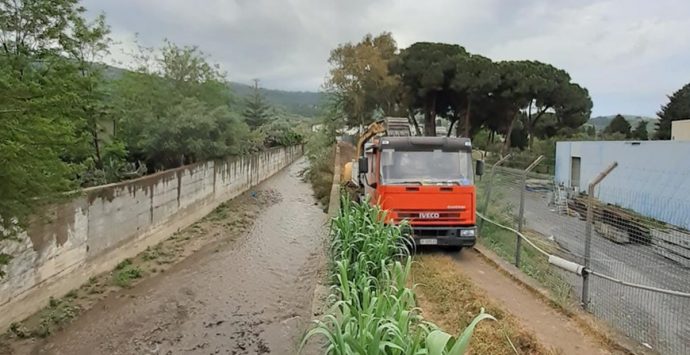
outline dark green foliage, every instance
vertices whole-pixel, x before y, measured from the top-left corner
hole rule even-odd
[[[264,136],[264,146],[268,148],[279,146],[290,146],[302,143],[303,139],[302,134],[294,129],[295,124],[286,119],[277,119],[259,128]]]
[[[447,111],[448,103],[452,95],[451,84],[457,65],[457,58],[468,55],[465,49],[459,45],[440,43],[417,42],[402,51],[396,60],[392,61],[391,68],[393,73],[400,76],[404,94],[408,101],[408,105],[413,114],[419,112],[424,115],[425,135],[436,136],[436,115]]]
[[[312,118],[318,116],[325,99],[325,95],[321,92],[301,91],[290,91],[270,89],[260,87],[259,90],[265,99],[267,104],[275,108],[276,111],[284,111],[292,115],[307,118]],[[245,98],[254,94],[254,90],[253,85],[249,85],[237,82],[229,81],[227,85],[232,93],[238,98]],[[103,75],[106,80],[119,80],[128,70],[115,67],[104,65]]]
[[[613,119],[604,131],[604,133],[609,134],[613,134],[618,133],[623,135],[627,138],[631,136],[631,125],[623,116],[619,114]]]
[[[667,104],[662,106],[661,110],[657,113],[659,120],[655,134],[655,139],[671,139],[671,131],[672,121],[684,119],[690,119],[690,82],[671,95]]]
[[[79,7],[76,0],[46,0],[18,1],[0,0],[0,120],[0,182],[0,237],[15,233],[15,220],[19,226],[25,225],[28,215],[43,201],[36,198],[73,188],[78,165],[71,161],[63,159],[74,154],[74,149],[79,146],[80,134],[77,129],[84,126],[84,117],[78,114],[83,89],[79,84],[82,80],[72,53],[82,41],[73,29],[82,21],[83,9]]]
[[[642,121],[638,121],[638,123],[634,130],[632,131],[631,136],[632,138],[640,140],[648,140],[649,138],[647,128],[647,122],[640,120]]]
[[[142,48],[138,57],[141,63],[155,63],[142,65],[137,72],[127,72],[115,83],[113,104],[116,109],[119,126],[118,137],[124,141],[132,158],[146,162],[148,169],[161,169],[174,167],[203,160],[241,153],[250,149],[250,145],[243,145],[243,141],[249,137],[249,130],[238,114],[230,110],[233,99],[228,92],[223,74],[214,66],[208,63],[206,55],[195,47],[178,47],[166,41],[160,57],[151,57],[152,49]]]
[[[272,117],[271,107],[267,104],[263,95],[258,85],[258,80],[255,80],[253,93],[245,98],[245,107],[243,114],[246,123],[253,129],[255,129],[267,123]]]
[[[293,114],[305,117],[315,117],[319,114],[321,105],[323,104],[324,96],[321,92],[299,91],[289,91],[260,88],[259,91],[266,100],[266,103],[278,109],[281,109]],[[234,82],[230,82],[230,86],[234,94],[238,97],[247,97],[252,95],[254,91],[253,86]]]
[[[132,265],[131,263],[120,267],[119,264],[114,274],[113,279],[114,284],[120,287],[126,288],[131,286],[132,282],[136,279],[143,277],[143,271],[138,266]]]
[[[493,62],[487,58],[466,52],[462,46],[440,43],[425,43],[421,42],[401,51],[400,55],[391,64],[392,74],[400,76],[403,88],[403,102],[412,116],[420,113],[424,115],[425,135],[436,135],[435,124],[436,114],[451,120],[450,136],[455,129],[455,135],[472,137],[483,127],[507,137],[503,150],[510,146],[512,138],[526,138],[530,147],[535,136],[553,136],[561,129],[576,129],[588,120],[591,111],[592,103],[587,90],[572,82],[569,74],[548,64],[532,61],[511,61]],[[513,129],[522,122],[522,132],[513,134]],[[548,125],[541,124],[549,115],[551,119]],[[518,146],[524,146],[520,141]]]
[[[631,127],[636,127],[638,122],[642,120],[647,122],[647,131],[651,132],[655,131],[658,122],[658,118],[654,117],[639,116],[622,114],[622,115],[631,125]],[[594,126],[597,132],[603,132],[613,119],[616,115],[611,115],[607,116],[602,116],[592,117],[587,123],[590,125]]]

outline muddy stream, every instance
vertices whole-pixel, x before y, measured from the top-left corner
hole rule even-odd
[[[32,346],[29,352],[35,354],[262,354],[295,354],[304,330],[311,319],[311,302],[319,268],[323,261],[320,246],[325,235],[326,214],[315,203],[310,186],[301,180],[300,171],[306,167],[306,161],[301,159],[252,190],[259,192],[269,190],[276,198],[256,215],[255,222],[248,231],[230,242],[204,248],[165,272],[145,280],[134,287],[110,295],[63,330]]]

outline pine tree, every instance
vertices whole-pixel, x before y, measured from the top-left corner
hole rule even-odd
[[[686,119],[690,118],[690,83],[674,93],[669,97],[669,103],[661,107],[661,111],[657,113],[659,120],[655,134],[655,139],[671,139],[671,131],[672,121]]]
[[[259,88],[259,80],[254,78],[254,89],[253,94],[246,99],[245,104],[245,108],[243,115],[247,124],[253,129],[255,129],[267,123],[271,115],[271,107],[266,102],[264,97]]]
[[[629,123],[622,115],[618,114],[613,119],[609,124],[604,131],[604,133],[612,134],[615,133],[619,133],[623,134],[627,138],[631,136],[631,126]]]
[[[639,140],[648,140],[647,122],[643,120],[640,120],[637,125],[635,129],[632,132],[632,137]]]

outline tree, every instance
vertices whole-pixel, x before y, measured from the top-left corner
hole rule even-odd
[[[612,120],[606,128],[605,127],[604,133],[611,134],[618,133],[623,134],[627,138],[629,138],[631,134],[631,126],[629,123],[622,115],[618,114]]]
[[[77,127],[77,134],[85,152],[79,152],[75,158],[79,160],[93,159],[95,169],[104,169],[104,152],[106,140],[104,136],[105,127],[111,120],[109,109],[106,103],[106,92],[104,82],[102,65],[98,63],[108,51],[108,47],[111,41],[108,35],[111,31],[105,22],[105,17],[101,14],[93,21],[89,23],[81,18],[74,18],[73,38],[65,38],[69,43],[67,50],[70,56],[74,60],[78,74],[74,83],[77,86],[73,89],[79,94],[75,96],[74,115],[80,118],[81,125]]]
[[[569,129],[574,129],[578,128],[587,122],[591,115],[591,111],[593,104],[588,92],[586,89],[574,83],[569,83],[559,89],[554,110],[558,123],[558,130]]]
[[[643,120],[639,120],[635,128],[632,132],[631,137],[638,140],[648,140],[647,122]]]
[[[458,123],[456,136],[470,137],[472,129],[471,118],[472,104],[484,97],[486,97],[496,89],[499,83],[500,77],[495,65],[490,59],[477,55],[468,54],[467,56],[456,56],[456,68],[450,86],[454,93],[455,100],[452,109],[453,113],[452,117],[451,128],[447,131],[450,136],[454,124],[460,120],[460,115],[464,116],[461,135],[460,130],[461,126]]]
[[[690,83],[688,83],[669,97],[669,102],[661,107],[661,109],[657,114],[659,120],[655,134],[655,139],[662,139],[666,140],[671,139],[671,131],[672,121],[684,119],[690,119]]]
[[[0,237],[13,233],[16,225],[25,225],[31,212],[45,200],[39,199],[74,187],[74,177],[78,166],[62,159],[78,141],[76,127],[82,126],[81,117],[74,115],[74,104],[80,94],[76,89],[78,80],[73,59],[70,55],[80,40],[75,33],[85,10],[78,6],[78,0],[0,0],[0,162],[3,166],[0,172]]]
[[[535,79],[530,72],[529,62],[523,61],[504,61],[497,64],[498,73],[500,77],[498,86],[485,104],[484,109],[493,105],[495,113],[487,121],[494,127],[489,127],[494,131],[500,131],[504,132],[506,138],[502,148],[502,152],[508,149],[511,144],[510,140],[512,131],[520,115],[520,110],[528,105],[532,98],[531,90],[533,85],[530,81]]]
[[[243,113],[246,122],[253,130],[267,123],[271,116],[270,107],[265,101],[264,97],[259,88],[259,79],[254,79],[254,87],[253,94],[245,99],[245,109]]]
[[[113,105],[119,123],[118,136],[126,143],[131,159],[144,161],[149,169],[155,170],[175,167],[202,160],[240,153],[253,148],[242,143],[250,137],[249,129],[238,114],[231,111],[232,98],[228,91],[224,75],[217,67],[208,63],[208,57],[195,47],[180,47],[166,41],[160,56],[153,56],[154,50],[142,47],[135,60],[141,64],[136,72],[127,72],[115,85]]]
[[[526,62],[526,66],[529,71],[531,100],[527,107],[526,127],[529,138],[529,147],[532,147],[536,127],[543,116],[549,112],[555,112],[558,119],[559,126],[564,127],[577,128],[588,120],[591,112],[592,103],[587,91],[576,84],[572,83],[568,73],[551,65],[536,61]]]
[[[374,114],[379,112],[383,115],[393,115],[399,113],[400,89],[400,81],[398,76],[391,73],[389,69],[390,62],[396,57],[397,49],[397,44],[390,33],[385,32],[375,37],[368,33],[358,44],[346,43],[331,51],[329,62],[332,66],[325,84],[325,89],[338,101],[340,106],[347,115],[349,126],[366,125],[374,119]]]
[[[186,46],[180,47],[165,39],[161,52],[161,56],[156,59],[158,70],[153,73],[167,80],[166,85],[173,84],[172,90],[177,98],[194,97],[213,107],[230,104],[232,100],[231,94],[227,88],[226,73],[221,70],[218,64],[209,64],[209,56],[195,46]]]
[[[402,51],[396,60],[391,63],[391,68],[394,73],[400,76],[412,115],[416,112],[422,112],[424,116],[424,125],[425,135],[436,136],[436,114],[449,112],[450,100],[454,97],[450,87],[457,65],[457,57],[469,55],[465,49],[458,45],[439,43],[417,42]]]

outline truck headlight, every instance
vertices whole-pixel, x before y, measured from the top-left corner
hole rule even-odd
[[[471,229],[463,229],[460,231],[460,235],[464,237],[468,237],[475,236],[475,229],[473,228]]]

